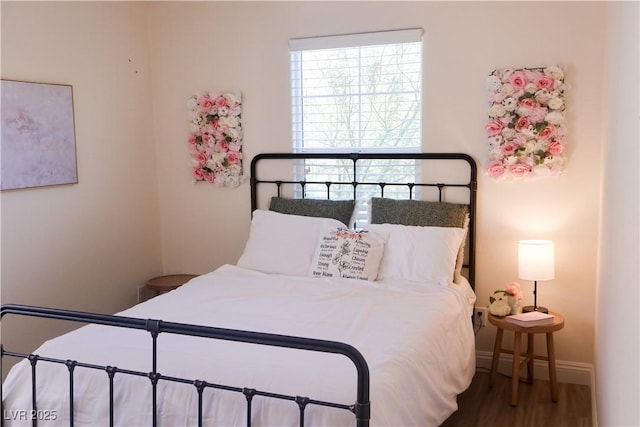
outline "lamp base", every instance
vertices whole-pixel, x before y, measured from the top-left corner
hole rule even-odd
[[[524,306],[522,310],[523,313],[529,312],[536,311],[544,313],[548,313],[548,309],[544,307],[536,306],[538,307],[530,306]]]

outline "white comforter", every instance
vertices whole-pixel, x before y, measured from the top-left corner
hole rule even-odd
[[[351,279],[322,279],[265,274],[228,265],[196,278],[180,288],[119,313],[126,316],[308,337],[346,342],[358,349],[366,359],[371,372],[371,426],[437,426],[457,408],[456,396],[468,387],[475,369],[475,343],[470,318],[475,297],[467,283],[447,286],[412,283],[371,282]],[[356,373],[353,364],[345,356],[160,334],[158,372],[162,374],[349,404],[355,403]],[[47,342],[35,352],[39,355],[114,366],[146,372],[151,370],[150,341],[148,332],[89,325]],[[85,426],[109,425],[108,380],[105,372],[76,368],[75,424]],[[151,389],[148,379],[116,374],[115,424],[123,426],[151,425]],[[41,421],[38,425],[68,425],[68,370],[63,366],[38,363],[38,410],[55,412],[55,421]],[[159,421],[162,426],[196,425],[197,397],[194,386],[160,382],[158,388]],[[242,394],[206,389],[203,425],[246,425],[246,402]],[[12,369],[3,385],[5,415],[31,409],[30,365],[24,360]],[[255,397],[253,403],[253,426],[298,425],[298,409],[295,403]],[[330,426],[354,425],[354,415],[347,411],[309,405],[305,415],[307,425]],[[17,420],[14,425],[30,425],[30,421]]]

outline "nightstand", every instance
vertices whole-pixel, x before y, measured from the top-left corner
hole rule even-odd
[[[496,377],[500,354],[505,353],[513,355],[512,374],[511,405],[515,407],[518,403],[518,387],[520,379],[520,370],[525,363],[527,367],[527,382],[532,384],[534,377],[534,359],[547,361],[548,365],[551,394],[551,401],[558,402],[558,391],[555,362],[555,353],[553,333],[560,330],[564,327],[564,317],[557,313],[548,312],[554,316],[553,323],[542,325],[523,327],[508,322],[504,319],[488,314],[489,322],[497,327],[490,377],[490,386],[494,385]],[[534,336],[537,332],[546,334],[547,356],[536,355],[534,351]],[[512,350],[502,348],[502,340],[505,329],[514,333],[514,342]],[[524,354],[521,349],[521,338],[523,333],[527,336],[527,348]]]
[[[174,274],[170,275],[160,276],[150,279],[146,283],[146,288],[155,291],[156,295],[173,290],[181,286],[193,278],[197,277],[197,275],[185,274]]]

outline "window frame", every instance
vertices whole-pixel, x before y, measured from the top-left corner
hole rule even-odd
[[[422,41],[423,31],[420,27],[410,29],[396,30],[316,37],[291,39],[289,43],[290,60],[292,137],[293,152],[307,153],[320,152],[340,152],[344,153],[355,152],[379,152],[383,153],[404,152],[420,152],[422,148],[422,65],[423,60]],[[420,42],[420,82],[418,92],[420,96],[418,108],[420,124],[419,126],[418,145],[409,147],[324,147],[320,148],[312,147],[304,147],[303,129],[304,125],[302,103],[304,99],[301,86],[304,79],[298,75],[302,72],[300,58],[294,58],[295,53],[311,50],[334,49],[405,43],[417,43]]]
[[[292,148],[294,153],[372,153],[418,153],[422,151],[423,56],[423,31],[420,27],[411,29],[387,31],[295,39],[289,40],[291,92]],[[417,137],[412,137],[417,141],[415,145],[399,147],[386,146],[374,147],[349,146],[341,147],[304,147],[304,127],[303,106],[305,99],[303,92],[304,77],[302,75],[302,52],[312,50],[352,48],[385,45],[393,45],[401,43],[419,43],[419,56],[418,85],[414,93],[418,93],[417,118],[419,122],[417,129]],[[294,180],[304,181],[308,180],[308,171],[319,166],[295,161],[293,170]],[[366,225],[368,214],[366,204],[367,196],[359,197],[358,212],[353,220],[359,225]],[[416,183],[420,181],[421,172],[419,163],[415,162],[413,177]],[[298,197],[320,197],[315,192],[305,195],[298,189],[293,196]],[[358,110],[362,111],[363,102],[358,99]],[[359,94],[349,95],[358,98],[363,91],[359,90]],[[358,119],[358,126],[361,130],[362,122]],[[361,66],[359,62],[357,67],[359,74]],[[358,89],[362,86],[359,80]],[[360,131],[359,137],[363,136]]]

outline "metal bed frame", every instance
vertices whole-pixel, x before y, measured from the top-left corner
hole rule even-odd
[[[35,354],[28,354],[6,350],[0,343],[0,375],[2,371],[2,358],[7,357],[23,358],[30,361],[32,377],[32,407],[18,410],[12,409],[7,417],[1,390],[0,397],[2,401],[0,425],[4,425],[6,417],[31,420],[34,427],[43,419],[56,414],[38,409],[36,384],[37,368],[41,363],[65,364],[69,373],[69,408],[70,426],[74,426],[74,383],[76,368],[104,371],[109,380],[109,425],[114,426],[114,414],[117,409],[114,404],[114,376],[119,375],[128,375],[148,378],[152,391],[152,426],[158,425],[157,384],[162,381],[193,385],[198,398],[198,427],[203,425],[204,389],[211,388],[244,394],[246,400],[247,426],[251,427],[252,409],[252,399],[256,396],[292,401],[298,406],[300,427],[305,425],[305,410],[308,405],[317,405],[348,410],[354,414],[356,427],[368,427],[371,411],[369,397],[370,382],[367,362],[358,350],[344,343],[306,338],[167,322],[151,319],[143,319],[40,307],[10,304],[0,307],[0,319],[7,314],[103,325],[122,328],[145,330],[149,333],[152,341],[151,368],[148,372],[134,371],[111,366],[101,366],[74,360],[61,360]],[[256,344],[343,355],[351,360],[357,372],[357,388],[355,404],[344,404],[314,400],[308,397],[283,395],[249,388],[218,384],[201,379],[189,379],[166,376],[157,371],[157,338],[160,333],[174,334]],[[357,186],[374,184],[380,187],[382,196],[386,186],[404,185],[409,187],[410,198],[414,197],[412,188],[420,186],[437,187],[439,201],[443,201],[443,189],[447,187],[465,187],[469,189],[469,205],[470,223],[468,237],[469,256],[466,265],[470,284],[473,288],[475,272],[475,226],[476,183],[477,169],[474,160],[466,154],[449,153],[361,154],[318,154],[267,153],[255,156],[251,163],[251,212],[258,208],[258,187],[262,184],[276,185],[278,196],[284,183],[301,185],[303,196],[306,184],[319,184],[309,181],[262,180],[258,178],[257,165],[259,161],[271,159],[350,159],[353,163],[353,181],[346,183],[353,186],[355,199]],[[469,164],[469,180],[465,184],[357,182],[357,161],[372,159],[461,160]],[[322,182],[327,188],[328,198],[330,186],[345,182]]]
[[[50,419],[56,420],[57,414],[49,409],[39,411],[36,398],[36,376],[38,363],[45,362],[65,365],[69,372],[69,408],[70,426],[74,425],[74,375],[76,367],[104,371],[109,379],[109,425],[114,427],[114,376],[123,374],[149,378],[152,389],[152,426],[158,426],[157,407],[157,385],[159,381],[193,384],[198,397],[198,426],[203,426],[203,393],[206,388],[212,388],[245,394],[247,404],[247,426],[251,427],[252,397],[259,396],[293,401],[298,405],[300,426],[304,426],[305,407],[310,404],[349,410],[355,414],[357,427],[368,427],[370,414],[368,365],[360,352],[350,345],[338,342],[289,336],[175,323],[149,319],[144,319],[38,307],[8,304],[0,308],[0,318],[10,314],[112,326],[123,328],[145,330],[149,332],[152,341],[151,370],[147,372],[120,369],[114,366],[104,366],[85,363],[73,360],[65,360],[9,351],[0,346],[1,355],[28,359],[31,365],[32,379],[32,407],[28,409],[10,409],[7,415],[2,399],[2,426],[7,416],[32,421],[32,426],[36,427],[39,420]],[[311,399],[307,397],[282,395],[254,389],[213,383],[198,379],[194,380],[161,375],[157,370],[157,338],[160,333],[167,333],[239,342],[289,348],[344,355],[352,361],[357,371],[357,388],[355,404],[348,405]]]
[[[264,153],[256,155],[252,160],[250,173],[251,187],[251,212],[259,207],[258,189],[260,184],[276,185],[276,195],[281,198],[283,184],[299,185],[303,199],[306,197],[305,187],[313,184],[326,186],[327,194],[329,200],[331,186],[341,185],[353,186],[352,200],[357,200],[357,190],[359,186],[375,186],[380,188],[380,197],[384,197],[385,187],[408,187],[409,200],[414,198],[414,189],[424,187],[438,188],[438,202],[444,202],[444,189],[449,188],[468,188],[469,224],[469,229],[467,237],[468,257],[464,265],[468,272],[467,277],[473,289],[475,289],[475,228],[477,185],[477,166],[475,160],[469,155],[462,153]],[[468,166],[468,181],[457,183],[433,182],[416,183],[412,182],[402,183],[394,182],[358,181],[358,162],[369,160],[413,160],[420,161],[423,165],[430,161],[433,165],[438,161],[460,161]],[[353,180],[347,181],[326,181],[262,180],[258,178],[258,163],[263,160],[294,160],[303,161],[308,159],[337,160],[348,160],[352,162],[350,174]]]

